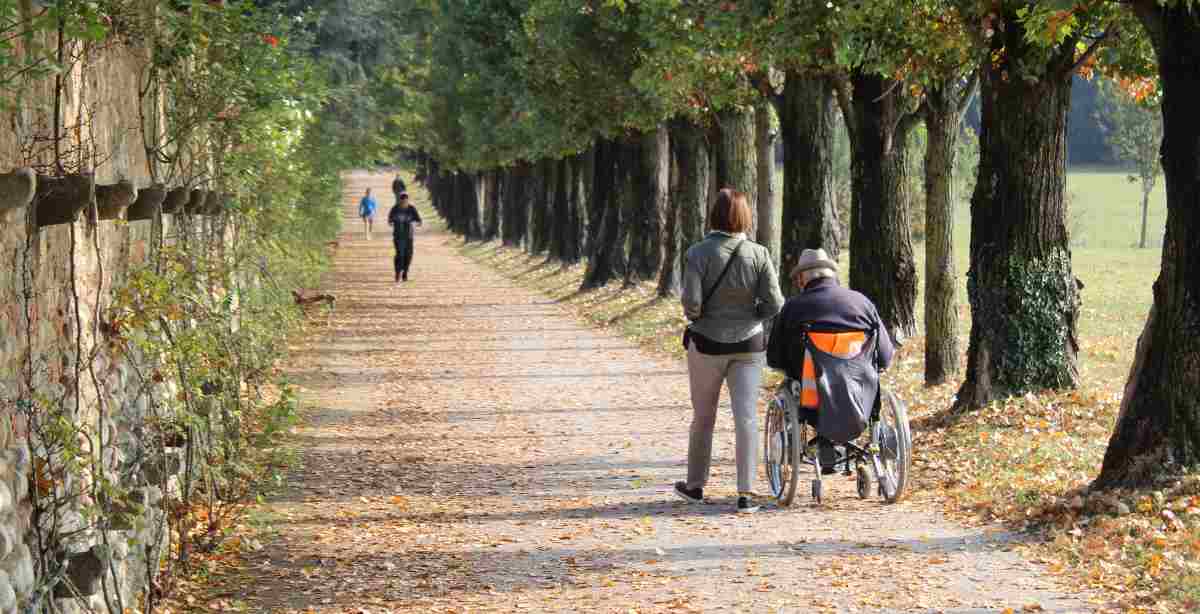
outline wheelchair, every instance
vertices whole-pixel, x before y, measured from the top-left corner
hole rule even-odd
[[[879,496],[888,504],[900,501],[904,494],[911,469],[911,435],[906,406],[896,395],[881,386],[874,410],[863,435],[854,441],[832,442],[817,434],[817,410],[800,406],[801,383],[789,378],[779,388],[768,406],[764,427],[765,470],[770,492],[781,507],[790,507],[794,502],[801,472],[806,465],[812,467],[811,496],[818,504],[822,502],[822,468],[819,448],[822,444],[842,446],[844,450],[833,465],[835,471],[840,465],[843,476],[856,475],[857,493],[862,500],[871,497],[873,483]]]

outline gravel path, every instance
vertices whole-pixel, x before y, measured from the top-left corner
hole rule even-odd
[[[619,337],[589,330],[562,308],[455,253],[456,239],[427,228],[418,234],[411,282],[397,286],[391,282],[391,243],[384,223],[371,242],[362,238],[359,221],[348,219],[329,287],[339,298],[329,326],[290,365],[305,390],[309,416],[299,435],[302,459],[293,472],[290,491],[266,505],[278,530],[250,562],[254,579],[240,590],[254,611],[321,612],[461,612],[494,611],[677,612],[700,611],[870,612],[1091,611],[1084,596],[1070,596],[1039,568],[1017,556],[1006,533],[955,526],[921,500],[889,506],[855,497],[853,481],[837,476],[826,483],[826,505],[816,506],[805,496],[792,509],[734,515],[733,423],[727,412],[720,418],[709,504],[687,505],[671,496],[671,483],[683,476],[689,411],[685,366],[649,356]],[[351,174],[344,206],[349,217],[366,185],[380,194],[380,222],[391,205],[388,175]],[[416,204],[428,219],[435,215],[420,194]]]

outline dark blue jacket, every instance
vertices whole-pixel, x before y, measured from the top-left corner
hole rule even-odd
[[[877,330],[878,368],[887,368],[891,363],[894,352],[892,340],[873,303],[862,293],[840,286],[834,278],[818,278],[807,285],[802,293],[789,299],[785,304],[772,329],[767,352],[767,362],[770,367],[784,371],[790,377],[800,379],[804,356],[804,347],[801,335],[803,325],[808,324],[816,331],[835,332],[850,330]]]
[[[414,206],[403,207],[396,205],[391,208],[388,217],[388,222],[393,228],[393,234],[396,239],[412,237],[412,224],[422,222],[420,215]]]

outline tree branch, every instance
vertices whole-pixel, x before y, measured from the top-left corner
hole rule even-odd
[[[979,91],[979,80],[980,72],[977,68],[971,74],[966,85],[961,92],[958,100],[956,104],[957,126],[961,124],[966,113]]]
[[[1088,47],[1083,54],[1079,57],[1071,68],[1067,71],[1066,75],[1069,76],[1075,73],[1097,53],[1100,47],[1109,37],[1117,32],[1117,26],[1113,25],[1098,36]]]
[[[897,79],[893,79],[891,85],[879,96],[872,101],[872,103],[876,103],[881,101],[887,97],[895,91],[897,87],[901,86],[901,80]]]
[[[961,113],[965,112],[972,102],[978,90],[980,72],[977,67],[968,77],[966,85],[960,93],[959,99],[956,104],[957,111]]]
[[[835,94],[851,143],[856,143],[856,132],[853,120],[853,111],[851,99],[850,83],[845,75],[836,75],[830,77],[830,84]]]

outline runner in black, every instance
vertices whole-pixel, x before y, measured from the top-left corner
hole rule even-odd
[[[402,193],[398,196],[396,205],[391,209],[388,215],[388,223],[393,229],[393,238],[396,251],[394,262],[396,283],[407,281],[409,268],[412,262],[414,245],[413,240],[413,225],[422,226],[421,215],[409,202],[408,193]]]

